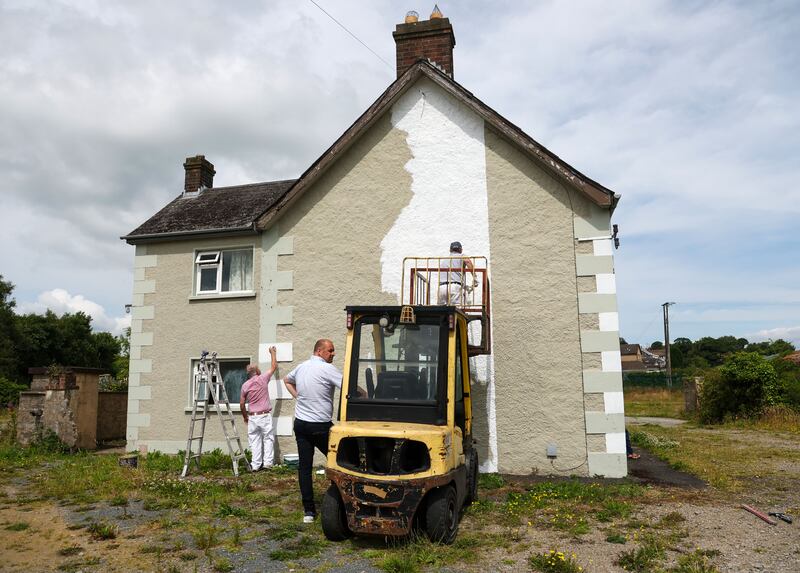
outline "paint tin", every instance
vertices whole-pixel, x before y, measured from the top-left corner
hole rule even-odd
[[[283,464],[289,467],[296,468],[299,466],[299,454],[284,454],[282,460],[283,458]]]

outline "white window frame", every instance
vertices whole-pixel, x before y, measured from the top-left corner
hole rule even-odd
[[[223,254],[227,252],[246,251],[251,251],[251,271],[253,283],[255,280],[254,272],[255,262],[255,254],[252,246],[244,246],[246,247],[209,250],[197,250],[194,258],[195,276],[195,282],[194,295],[199,296],[220,296],[250,294],[255,292],[254,289],[222,291],[223,263]],[[216,282],[214,290],[201,290],[202,283],[201,278],[202,270],[207,270],[211,268],[216,268]]]
[[[202,359],[198,356],[189,359],[188,403],[185,411],[190,412],[194,407],[197,389],[194,383],[194,371],[196,366]],[[252,356],[247,357],[243,356],[226,356],[217,358],[218,363],[231,362],[245,362],[245,367],[253,362]],[[239,400],[238,399],[229,403],[232,411],[240,412]],[[212,402],[208,407],[209,412],[215,412],[216,408]],[[214,400],[218,400],[219,396],[215,395]]]

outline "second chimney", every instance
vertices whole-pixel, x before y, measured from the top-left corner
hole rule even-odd
[[[213,178],[215,174],[214,166],[201,155],[187,158],[183,165],[185,170],[185,192],[190,193],[197,192],[201,187],[208,188],[213,188]]]
[[[453,49],[456,44],[452,28],[448,18],[443,18],[439,12],[435,10],[430,20],[420,22],[408,17],[407,22],[396,26],[393,36],[396,43],[396,55],[397,77],[401,76],[405,71],[420,59],[430,60],[453,78]]]

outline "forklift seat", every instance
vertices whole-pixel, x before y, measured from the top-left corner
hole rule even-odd
[[[413,381],[412,374],[408,372],[400,371],[384,371],[378,373],[378,377],[377,385],[375,389],[375,399],[408,399],[410,387]]]

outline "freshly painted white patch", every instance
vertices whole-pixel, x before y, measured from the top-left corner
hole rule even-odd
[[[624,405],[623,392],[604,392],[604,405],[605,413],[608,414],[624,413]]]
[[[269,347],[274,345],[276,348],[276,357],[278,362],[293,362],[293,345],[291,342],[285,343],[271,342],[259,343],[259,351],[258,360],[261,365],[266,364],[267,366],[272,362],[269,353]]]
[[[599,331],[619,331],[619,317],[618,312],[604,312],[599,314]]]
[[[611,273],[596,274],[597,294],[616,294],[616,284],[615,275]]]
[[[447,256],[450,242],[458,240],[462,243],[465,255],[486,256],[490,261],[490,250],[484,131],[484,120],[424,77],[398,99],[391,109],[391,120],[394,128],[404,131],[412,157],[405,166],[411,177],[412,199],[402,211],[381,243],[381,289],[400,298],[402,262],[406,256]],[[481,467],[482,471],[496,471],[497,463],[496,423],[493,360],[490,355],[471,358],[477,384],[487,384],[487,410],[491,459],[485,460]]]
[[[607,372],[622,372],[621,363],[621,351],[603,351],[601,354],[602,371]]]
[[[612,256],[613,254],[612,242],[611,239],[595,239],[593,242],[594,255],[599,256],[603,255]]]
[[[449,244],[457,239],[462,242],[465,254],[489,256],[489,233],[484,134],[483,120],[427,79],[423,79],[405,93],[392,107],[391,116],[392,126],[407,133],[406,138],[412,157],[405,166],[412,178],[412,198],[381,243],[382,290],[400,296],[402,258],[413,255],[447,256]]]
[[[273,417],[273,425],[278,436],[291,436],[293,433],[293,420],[292,416],[281,416],[277,417]]]
[[[282,399],[293,399],[292,395],[289,392],[285,387],[281,379],[274,378],[269,381],[269,396],[272,401]]]
[[[606,453],[613,453],[617,454],[622,453],[626,453],[625,433],[623,432],[606,433]]]

